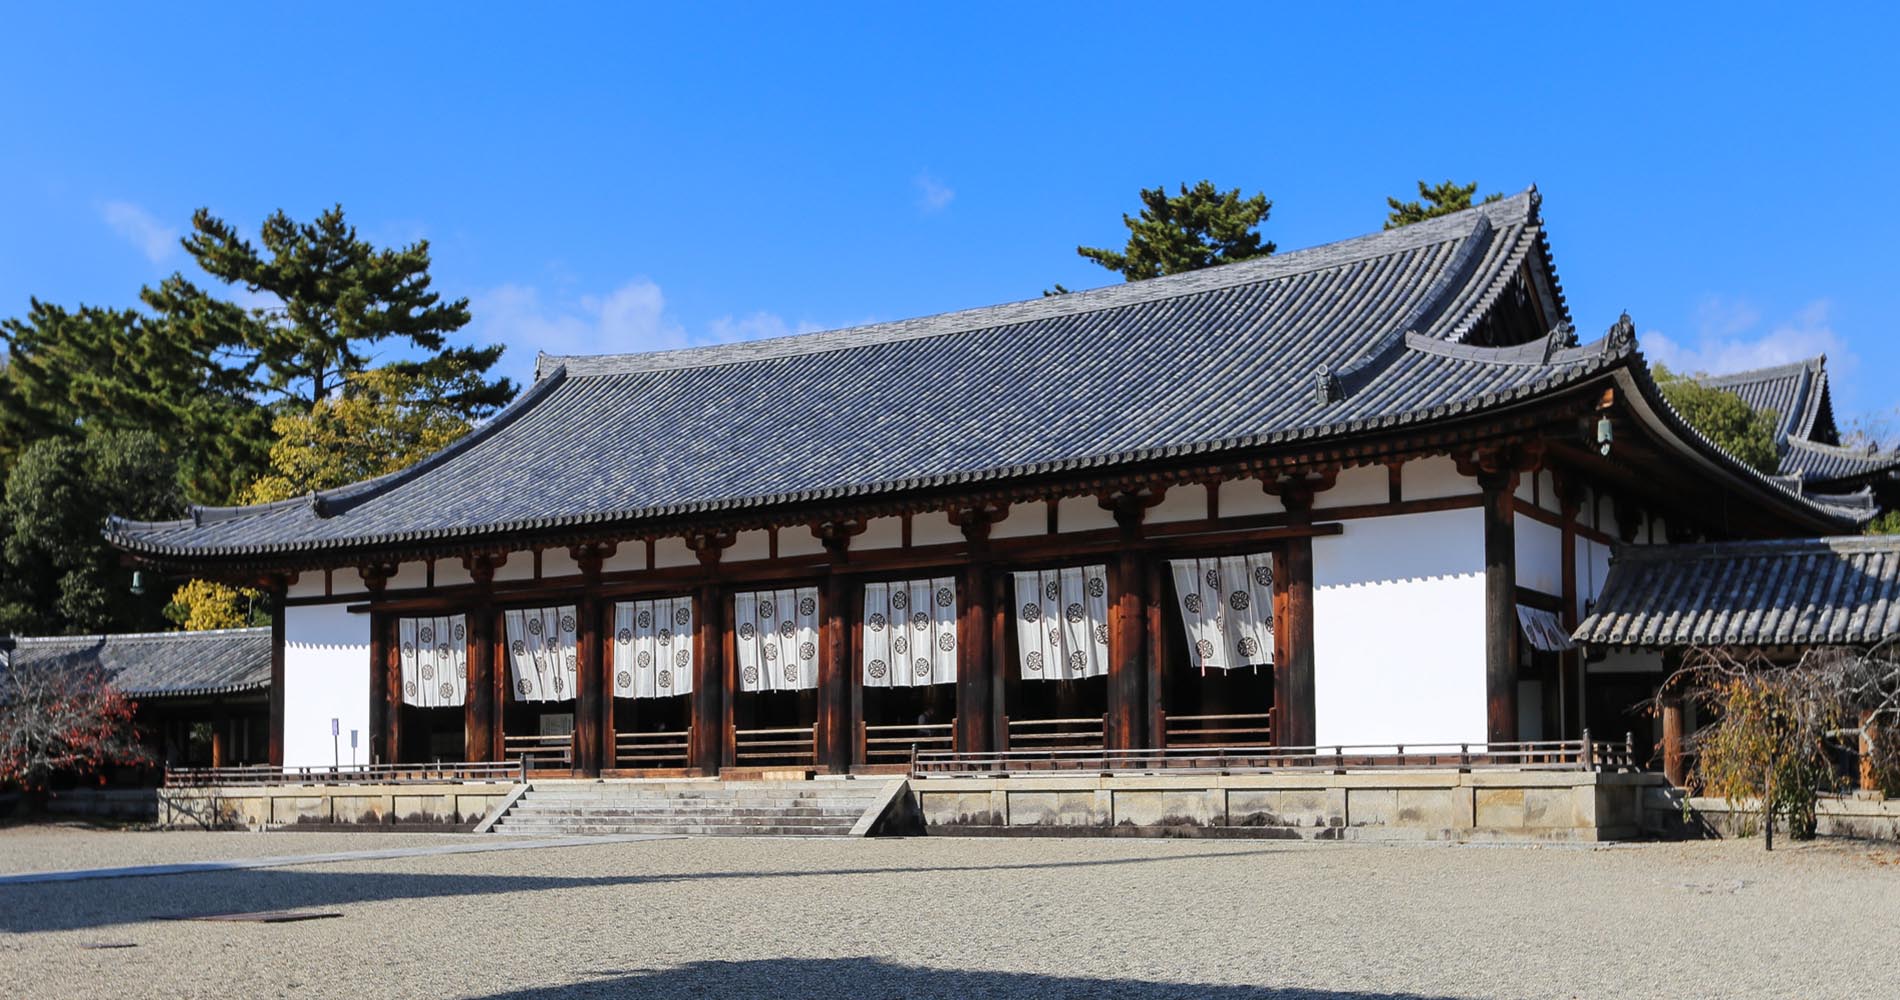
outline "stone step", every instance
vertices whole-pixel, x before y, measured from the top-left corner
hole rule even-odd
[[[549,836],[634,834],[696,836],[786,836],[839,837],[848,836],[851,828],[847,826],[773,825],[767,826],[747,825],[695,826],[656,824],[625,825],[621,824],[588,824],[528,825],[498,824],[493,832],[513,836]]]

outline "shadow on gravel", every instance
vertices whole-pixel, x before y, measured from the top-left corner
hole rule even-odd
[[[96,928],[168,917],[193,917],[242,911],[303,909],[406,899],[490,895],[681,882],[927,873],[985,872],[1104,867],[1287,853],[1292,848],[1268,847],[1234,851],[1202,852],[1148,857],[995,864],[692,872],[606,876],[552,876],[338,871],[319,865],[297,868],[255,869],[0,886],[0,932],[18,933]],[[494,858],[496,854],[472,854],[449,857]]]
[[[699,962],[665,970],[627,972],[564,986],[532,988],[485,995],[478,1000],[573,1000],[603,997],[679,997],[714,996],[730,1000],[783,1000],[788,997],[899,998],[907,1000],[972,1000],[976,998],[1034,998],[1040,1000],[1075,998],[1238,1000],[1456,1000],[1447,996],[1400,993],[1160,982],[1122,978],[1096,978],[989,971],[944,970],[895,964],[871,957],[822,959],[780,958],[738,962]]]

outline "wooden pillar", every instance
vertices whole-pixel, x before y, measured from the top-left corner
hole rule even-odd
[[[570,547],[570,555],[582,571],[583,591],[577,605],[577,631],[578,659],[576,677],[575,768],[584,777],[598,777],[611,754],[612,734],[605,731],[605,702],[609,695],[611,682],[604,667],[604,649],[601,602],[598,595],[602,562],[615,551],[615,543],[585,543]]]
[[[709,578],[696,590],[694,610],[696,617],[694,690],[691,697],[692,729],[689,750],[689,765],[715,776],[723,762],[728,724],[730,720],[726,687],[724,590],[716,580],[718,565],[724,550],[732,543],[733,535],[729,532],[689,536],[685,541],[696,553]]]
[[[1662,752],[1665,775],[1673,787],[1686,787],[1686,771],[1684,753],[1684,725],[1682,700],[1678,695],[1662,698],[1661,711],[1662,737]]]
[[[982,504],[948,510],[949,521],[960,528],[969,548],[959,587],[961,604],[958,632],[959,643],[954,742],[955,749],[962,753],[988,753],[995,749],[993,722],[994,677],[991,567],[989,535],[993,524],[1006,514],[1006,507]]]
[[[817,693],[818,765],[835,773],[848,773],[855,755],[856,729],[853,695],[854,664],[851,659],[852,642],[848,590],[843,572],[849,559],[849,540],[864,529],[865,523],[862,519],[813,524],[812,533],[821,540],[831,560],[823,585],[823,617]]]
[[[1287,747],[1310,747],[1316,743],[1316,663],[1313,612],[1313,549],[1310,535],[1290,538],[1285,545],[1282,587],[1285,594],[1283,622],[1278,623],[1285,633],[1285,660],[1275,671],[1276,730],[1273,742]],[[1298,480],[1280,483],[1276,491],[1281,497],[1291,526],[1311,525],[1313,502],[1317,484]]]
[[[1560,619],[1567,633],[1574,631],[1579,623],[1579,594],[1576,554],[1576,526],[1581,500],[1580,492],[1567,476],[1553,475],[1561,510],[1560,584],[1562,605]],[[1557,683],[1561,714],[1558,737],[1573,738],[1584,729],[1581,677],[1584,668],[1581,650],[1573,649],[1560,654]]]
[[[1109,749],[1136,749],[1145,745],[1144,721],[1149,711],[1144,693],[1146,678],[1146,616],[1143,597],[1147,582],[1146,553],[1142,546],[1142,523],[1147,509],[1164,497],[1166,490],[1134,490],[1101,495],[1097,502],[1113,514],[1120,532],[1119,545],[1111,572],[1113,588],[1110,615],[1109,659],[1107,681],[1108,724],[1106,738]]]
[[[229,724],[229,719],[221,714],[212,722],[211,751],[211,768],[223,768],[226,764],[226,729]]]
[[[1008,659],[1008,631],[1012,618],[1013,583],[1008,573],[995,572],[992,565],[990,576],[990,630],[989,655],[985,666],[990,682],[989,717],[989,746],[993,751],[1009,750],[1007,726],[1010,695],[1014,684],[1020,681],[1018,665]]]
[[[1150,559],[1147,566],[1147,577],[1144,590],[1147,648],[1147,709],[1145,722],[1148,747],[1166,748],[1165,704],[1166,700],[1166,665],[1163,611],[1163,567],[1158,560]]]
[[[1506,468],[1482,471],[1477,478],[1483,491],[1485,574],[1485,626],[1487,714],[1487,739],[1493,743],[1515,742],[1519,739],[1517,713],[1518,636],[1513,495],[1517,480],[1516,471]]]
[[[1879,791],[1880,784],[1874,766],[1874,755],[1879,734],[1877,716],[1873,711],[1862,711],[1859,716],[1861,732],[1858,747],[1859,751],[1858,788],[1864,791]]]
[[[369,748],[368,759],[373,763],[397,763],[400,749],[400,711],[402,703],[402,684],[399,665],[391,638],[391,620],[387,614],[371,611],[370,616],[370,654]],[[368,564],[357,569],[372,602],[383,593],[388,579],[396,570],[396,566],[388,564]]]
[[[476,597],[467,614],[467,635],[469,666],[465,704],[465,755],[467,760],[475,762],[492,760],[497,709],[494,654],[492,588],[495,560],[489,556],[464,556],[463,562],[475,584]]]
[[[287,611],[285,600],[289,581],[281,577],[275,577],[266,582],[273,609],[271,628],[271,684],[268,697],[269,727],[267,746],[268,763],[279,768],[284,764],[285,711],[286,645],[285,622]]]

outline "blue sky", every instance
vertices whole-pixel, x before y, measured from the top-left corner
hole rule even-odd
[[[536,352],[620,351],[893,319],[1034,296],[1053,282],[1087,288],[1115,278],[1072,253],[1076,243],[1119,246],[1139,187],[1203,179],[1265,192],[1276,204],[1265,231],[1284,251],[1378,229],[1388,194],[1407,194],[1417,178],[1479,179],[1488,191],[1540,186],[1564,288],[1586,338],[1630,310],[1648,353],[1681,367],[1724,370],[1827,352],[1843,416],[1895,412],[1900,245],[1890,236],[1900,77],[1891,49],[1900,17],[1881,7],[1794,13],[1737,6],[1643,5],[1567,14],[1547,5],[1406,8],[1356,5],[1047,5],[679,7],[512,5],[13,5],[0,51],[0,316],[24,313],[29,295],[64,303],[131,304],[139,286],[189,266],[175,239],[201,205],[250,230],[274,208],[304,219],[336,201],[373,241],[431,240],[438,289],[474,300],[472,337],[509,344],[508,371],[525,374]]]

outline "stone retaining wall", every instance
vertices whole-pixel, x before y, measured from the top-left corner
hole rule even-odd
[[[934,777],[910,782],[928,832],[941,834],[1206,836],[1355,840],[1514,840],[1597,841],[1641,836],[1641,792],[1665,782],[1661,775],[1570,772],[1389,771],[1335,774]]]
[[[1658,836],[1680,838],[1752,836],[1758,832],[1757,806],[1752,801],[1739,811],[1726,799],[1710,797],[1687,797],[1681,788],[1658,787],[1645,790],[1642,820],[1646,831]],[[1900,842],[1900,801],[1876,797],[1845,796],[1823,798],[1817,805],[1817,835]]]
[[[471,828],[517,786],[509,783],[439,783],[342,785],[293,785],[159,789],[157,822],[162,826],[185,828],[259,828],[293,826],[327,826]]]

